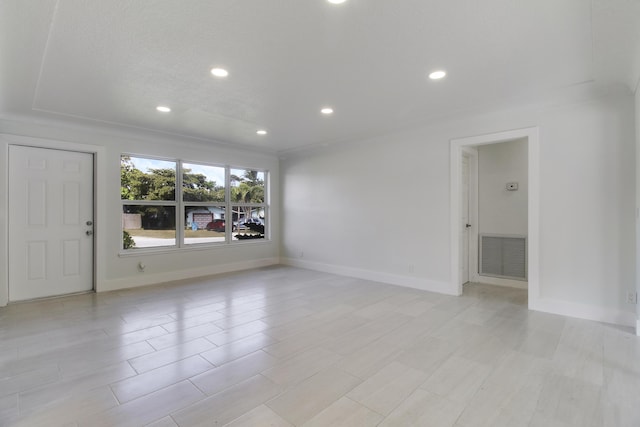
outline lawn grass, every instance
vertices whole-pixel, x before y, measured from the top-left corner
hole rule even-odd
[[[176,230],[156,230],[134,229],[128,229],[124,231],[126,231],[133,237],[140,237],[163,238],[167,239],[176,237]],[[222,232],[211,231],[203,230],[193,230],[189,229],[185,231],[185,237],[189,238],[194,237],[200,238],[215,237],[223,237],[226,235]]]

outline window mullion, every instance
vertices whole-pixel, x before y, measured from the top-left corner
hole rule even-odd
[[[231,205],[231,196],[230,167],[226,165],[225,170],[225,219],[227,226],[225,232],[225,243],[229,244],[232,240],[233,226],[233,215]]]

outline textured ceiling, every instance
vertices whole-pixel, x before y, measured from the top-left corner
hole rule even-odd
[[[142,128],[274,151],[286,151],[317,144],[342,142],[398,129],[443,116],[537,100],[570,87],[601,87],[619,83],[634,91],[640,72],[640,2],[636,0],[522,0],[454,0],[443,2],[420,0],[350,0],[339,6],[323,0],[191,0],[184,2],[165,0],[0,0],[0,113]],[[449,75],[442,81],[430,81],[426,76],[430,70],[445,68]],[[209,70],[216,65],[230,70],[228,79],[213,79]],[[323,117],[318,110],[328,104],[336,110],[334,116]],[[171,106],[173,112],[163,115],[154,110],[160,104]],[[255,135],[258,128],[269,130],[266,136]]]

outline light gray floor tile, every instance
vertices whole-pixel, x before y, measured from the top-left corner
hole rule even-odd
[[[456,344],[441,339],[428,337],[419,341],[413,346],[401,352],[396,359],[400,362],[408,366],[422,371],[428,374],[432,374],[437,369],[451,356],[459,346]]]
[[[213,368],[211,364],[198,355],[195,355],[163,366],[112,384],[111,387],[114,394],[120,403],[124,403],[159,390],[166,387],[206,371]]]
[[[547,420],[556,421],[570,425],[575,425],[588,426],[597,418],[601,400],[601,387],[593,384],[567,377],[557,375],[553,375],[545,380],[535,411],[534,419],[539,416]]]
[[[281,388],[261,375],[257,375],[222,391],[172,414],[172,418],[177,422],[180,427],[222,425],[232,421],[267,401],[280,393]]]
[[[400,404],[379,426],[382,427],[411,426],[448,427],[453,426],[456,420],[463,409],[463,405],[452,402],[445,398],[420,389],[418,389]]]
[[[383,416],[346,397],[342,397],[310,420],[304,423],[302,427],[323,427],[327,426],[336,427],[351,427],[355,426],[362,427],[373,427],[378,425],[382,421]]]
[[[161,419],[146,425],[145,427],[179,427],[175,422],[170,416],[166,416],[168,417],[161,418]]]
[[[276,340],[262,333],[258,333],[225,345],[220,346],[202,353],[202,356],[214,365],[219,366],[259,350],[267,347],[275,342]]]
[[[176,321],[162,324],[161,326],[170,333],[203,325],[209,325],[214,326],[210,333],[216,332],[215,326],[213,322],[223,319],[225,317],[222,313],[216,312],[212,312],[210,313],[206,313],[191,317],[184,318],[180,318]]]
[[[58,381],[20,394],[20,406],[22,411],[31,411],[61,399],[68,398],[72,396],[81,396],[93,389],[114,382],[127,378],[135,376],[136,373],[127,362],[120,362],[86,374]]]
[[[0,397],[2,397],[35,388],[39,385],[43,384],[52,383],[59,379],[59,374],[58,367],[54,365],[50,365],[50,366],[29,371],[13,376],[8,377],[0,380]]]
[[[80,427],[107,427],[111,426],[128,427],[144,425],[165,417],[172,412],[201,400],[204,396],[195,386],[187,380],[120,405],[101,413],[77,421]]]
[[[19,414],[18,405],[18,394],[12,394],[0,398],[0,420],[17,419]]]
[[[420,388],[441,396],[445,397],[454,402],[467,403],[472,398],[493,369],[489,366],[485,365],[457,356],[450,356],[420,387]]]
[[[205,338],[217,345],[220,346],[234,342],[258,333],[263,332],[267,329],[267,324],[260,320],[256,320],[245,324],[215,333],[207,335]]]
[[[188,357],[194,355],[207,351],[217,347],[209,341],[203,338],[199,338],[185,343],[181,345],[170,347],[165,349],[130,359],[129,360],[130,365],[139,373],[143,373]]]
[[[341,356],[335,354],[327,350],[320,348],[314,348],[298,354],[279,363],[275,366],[262,372],[264,376],[270,379],[275,383],[287,386],[295,384],[334,364],[341,359]]]
[[[371,377],[349,392],[347,397],[369,408],[382,415],[386,416],[408,396],[422,383],[426,380],[427,376],[424,372],[409,367],[397,362],[393,362],[383,368],[376,374]]]
[[[298,352],[318,345],[328,341],[330,337],[326,335],[319,333],[315,330],[304,332],[291,336],[271,345],[265,347],[263,350],[275,357],[282,359],[289,357]]]
[[[631,329],[527,310],[527,290],[468,283],[461,298],[291,267],[275,266],[247,271],[192,279],[160,285],[22,303],[0,308],[0,426],[150,425],[157,427],[196,425],[256,425],[367,426],[371,425],[396,426],[515,427],[524,426],[637,427],[640,423],[640,342]]]
[[[15,427],[46,427],[66,425],[76,422],[78,418],[90,417],[117,406],[117,401],[108,387],[104,386],[93,390],[89,393],[71,396],[53,404],[44,405],[36,411],[32,411],[27,414],[22,414],[21,418],[15,422]]]
[[[169,333],[145,340],[157,350],[161,350],[200,338],[204,337],[213,333],[217,333],[222,330],[210,322],[205,324],[182,330],[173,333]]]
[[[260,427],[264,426],[275,427],[293,427],[292,425],[278,415],[265,405],[261,405],[248,412],[231,422],[225,425],[225,427]]]
[[[382,340],[377,340],[369,344],[344,357],[341,361],[337,362],[337,367],[363,380],[368,378],[393,361],[402,353],[403,349],[390,345]]]
[[[295,425],[300,425],[309,420],[326,408],[360,383],[360,379],[334,368],[329,368],[290,388],[275,399],[268,401],[267,405],[286,420]]]
[[[221,366],[210,370],[200,375],[195,376],[191,380],[197,387],[207,394],[214,394],[243,381],[251,377],[276,365],[277,360],[263,351],[258,351]]]

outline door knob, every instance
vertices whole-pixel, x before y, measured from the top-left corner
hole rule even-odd
[[[91,230],[87,230],[86,233],[87,236],[91,236],[93,233],[93,231]]]
[[[471,226],[472,225],[467,223],[465,226],[466,228],[470,228]]]
[[[93,222],[89,220],[90,221],[86,221],[86,225],[89,226],[93,225]]]

